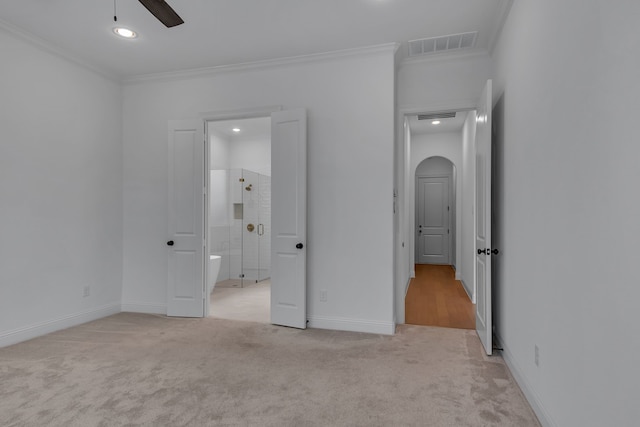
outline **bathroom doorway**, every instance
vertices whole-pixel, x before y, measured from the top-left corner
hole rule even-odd
[[[207,281],[209,294],[209,315],[214,317],[270,323],[271,211],[271,117],[234,120],[207,121],[207,140],[209,152],[208,198],[209,206],[207,244],[209,255],[209,264]]]

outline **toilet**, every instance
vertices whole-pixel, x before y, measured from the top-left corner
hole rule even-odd
[[[215,286],[220,269],[221,263],[221,256],[217,255],[210,255],[209,268],[209,294],[211,294]]]

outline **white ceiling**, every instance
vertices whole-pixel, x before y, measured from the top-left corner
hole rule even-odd
[[[118,23],[139,32],[139,38],[132,40],[120,39],[113,34],[113,0],[1,0],[0,27],[33,36],[87,64],[119,78],[155,73],[243,63],[369,46],[393,42],[402,43],[401,52],[406,55],[408,40],[473,31],[478,31],[477,49],[487,50],[494,39],[509,0],[171,0],[167,1],[186,23],[168,30],[136,0],[117,0]]]
[[[412,135],[429,134],[451,132],[458,132],[462,130],[464,123],[468,114],[467,110],[461,112],[457,112],[455,118],[448,118],[438,119],[441,123],[437,125],[432,125],[432,120],[419,120],[417,115],[408,117],[410,131]]]
[[[208,129],[224,137],[230,141],[244,141],[251,140],[270,139],[271,121],[271,117],[264,117],[262,118],[254,118],[235,120],[212,121],[208,122]],[[234,132],[232,128],[239,128],[240,132]]]

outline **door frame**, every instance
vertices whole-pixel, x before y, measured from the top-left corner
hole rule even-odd
[[[238,120],[267,117],[270,117],[272,113],[284,110],[282,105],[274,105],[254,108],[244,108],[227,110],[223,110],[201,113],[198,115],[203,124],[205,137],[204,146],[204,168],[205,172],[204,187],[205,198],[203,211],[204,223],[203,231],[204,247],[204,280],[203,287],[205,295],[204,302],[204,317],[210,316],[210,307],[208,291],[209,277],[209,207],[209,174],[210,160],[208,122],[231,120]]]
[[[394,280],[394,311],[396,324],[405,324],[405,300],[411,278],[415,278],[415,270],[413,256],[415,250],[413,245],[415,225],[411,219],[412,213],[412,203],[416,197],[413,188],[414,179],[411,169],[410,141],[407,137],[408,123],[408,116],[446,112],[471,111],[477,109],[477,99],[468,99],[457,101],[408,106],[398,106],[396,117],[396,139],[395,149],[394,204],[397,208],[394,212],[394,266],[393,270]],[[475,295],[475,270],[474,277],[472,300]],[[458,167],[458,180],[464,172]],[[472,202],[475,210],[475,195]]]
[[[416,249],[418,245],[416,243],[416,236],[417,232],[416,227],[417,222],[415,214],[417,210],[417,202],[416,197],[418,189],[418,183],[420,178],[447,178],[448,182],[447,186],[449,190],[447,195],[448,205],[456,205],[453,209],[448,209],[448,219],[449,229],[454,231],[448,234],[448,255],[447,264],[452,266],[452,248],[455,249],[454,245],[452,245],[454,238],[457,234],[458,230],[456,228],[456,219],[453,215],[458,209],[456,198],[457,191],[455,187],[456,179],[456,166],[450,159],[440,156],[431,156],[421,161],[421,163],[424,161],[434,157],[441,157],[449,161],[452,166],[452,174],[419,174],[415,173],[413,194],[414,202],[414,218],[413,222],[414,226],[413,242],[414,264],[417,263],[415,259]],[[453,204],[451,201],[452,192],[453,194]]]

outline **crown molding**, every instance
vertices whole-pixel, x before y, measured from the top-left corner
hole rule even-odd
[[[115,83],[121,83],[121,79],[115,74],[88,62],[49,42],[46,40],[5,21],[0,18],[0,29],[19,40],[24,41],[37,48],[48,53],[52,54],[57,57],[72,63]]]
[[[484,49],[469,49],[471,50],[461,51],[446,52],[416,57],[406,57],[400,61],[399,66],[401,67],[429,63],[439,63],[455,61],[478,58],[487,58],[490,56],[488,51]]]
[[[157,82],[178,80],[205,77],[219,74],[267,69],[275,68],[292,65],[326,61],[343,58],[373,55],[383,53],[390,53],[395,54],[400,46],[398,42],[385,44],[320,53],[281,58],[259,61],[235,64],[201,68],[171,72],[146,74],[129,77],[122,80],[123,84],[128,85],[151,82]]]

